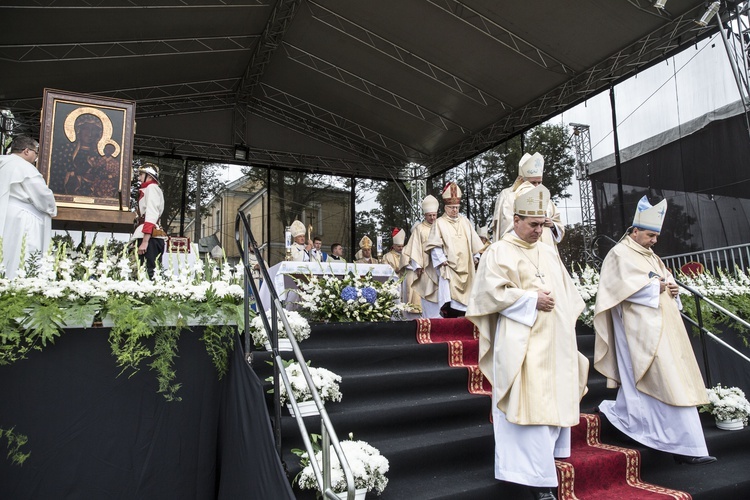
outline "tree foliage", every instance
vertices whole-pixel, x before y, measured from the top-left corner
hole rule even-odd
[[[521,137],[516,137],[454,168],[433,180],[430,192],[438,198],[442,189],[448,181],[453,180],[457,182],[463,191],[462,212],[478,226],[485,226],[491,221],[495,201],[501,190],[512,185],[518,174],[518,164],[525,151],[531,154],[538,152],[545,158],[545,165],[543,183],[549,190],[554,202],[570,196],[564,192],[572,181],[575,159],[569,149],[569,143],[566,128],[561,125],[543,124],[533,129],[524,136],[523,147]]]

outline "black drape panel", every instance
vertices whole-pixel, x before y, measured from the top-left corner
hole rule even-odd
[[[627,225],[631,222],[639,199],[646,194],[653,204],[667,197],[669,204],[659,243],[655,250],[659,255],[671,255],[750,242],[750,163],[750,144],[744,115],[738,115],[727,119],[714,121],[694,133],[622,163],[623,200],[619,200],[615,168],[610,168],[591,175],[597,221],[597,232],[618,239],[625,228],[620,227],[619,206],[623,202]]]
[[[244,362],[237,346],[231,360],[230,373],[220,381],[200,338],[200,327],[191,332],[183,332],[175,365],[182,401],[167,402],[158,392],[155,374],[146,367],[134,375],[119,374],[107,340],[109,329],[69,330],[53,344],[10,366],[0,367],[0,427],[15,427],[15,432],[28,436],[29,442],[25,448],[32,456],[20,467],[0,457],[0,498],[5,499],[210,499],[229,489],[234,498],[293,498],[274,451],[267,412],[257,378]]]

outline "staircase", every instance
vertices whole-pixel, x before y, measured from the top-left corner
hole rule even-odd
[[[375,446],[390,461],[389,483],[381,497],[385,500],[527,498],[526,488],[494,480],[494,441],[490,413],[490,397],[467,392],[467,368],[448,367],[448,344],[418,344],[416,338],[416,321],[395,323],[314,325],[312,336],[301,344],[305,356],[313,366],[328,368],[342,376],[341,390],[344,396],[341,403],[328,403],[326,407],[340,439],[346,439],[349,433]],[[720,431],[710,420],[704,420],[704,429],[709,451],[720,459],[717,464],[700,467],[676,465],[670,455],[646,448],[622,435],[602,418],[602,443],[638,449],[642,456],[642,480],[666,487],[686,491],[696,499],[750,498],[750,428],[740,431]],[[593,333],[578,334],[579,350],[590,358],[592,367],[589,374],[589,391],[581,403],[582,412],[590,413],[604,399],[613,399],[616,391],[607,389],[604,378],[593,370]],[[292,479],[299,471],[299,459],[289,451],[303,446],[295,423],[283,409],[282,428],[283,459]],[[271,358],[268,352],[255,353],[254,367],[261,379],[271,375],[271,368],[264,361]],[[318,433],[319,417],[305,418],[310,433]],[[314,493],[295,490],[299,499],[314,499]]]

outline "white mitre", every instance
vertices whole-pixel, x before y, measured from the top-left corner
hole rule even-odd
[[[529,183],[525,183],[517,190],[514,205],[514,213],[521,216],[538,217],[546,217],[546,209],[550,200],[550,194],[547,188],[541,184],[535,187]]]
[[[478,236],[483,237],[487,239],[489,239],[488,234],[488,229],[486,226],[482,226],[482,227],[477,228],[477,232]]]
[[[522,169],[521,167],[530,159],[532,158],[532,155],[528,153],[524,153],[524,154],[519,162],[518,167],[518,174],[519,176],[523,176]]]
[[[642,229],[654,231],[660,233],[663,223],[667,207],[667,200],[665,199],[653,206],[649,202],[647,197],[643,196],[639,202],[636,211],[633,221],[632,226]]]
[[[542,177],[544,169],[544,159],[540,153],[536,152],[519,165],[519,174],[525,178],[538,177]]]
[[[403,245],[405,244],[405,240],[406,234],[404,230],[405,229],[395,228],[392,231],[392,241],[394,245]]]
[[[424,214],[428,213],[437,212],[439,207],[439,201],[435,197],[431,195],[427,195],[422,202],[422,210]]]
[[[304,235],[306,230],[303,223],[302,222],[298,220],[294,220],[290,227],[290,231],[291,233],[293,238],[298,237],[296,236]]]

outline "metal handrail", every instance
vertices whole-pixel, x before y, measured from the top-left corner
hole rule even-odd
[[[331,488],[330,448],[333,447],[345,476],[347,485],[347,500],[354,500],[355,492],[354,477],[327,412],[315,386],[303,355],[295,338],[281,302],[269,275],[267,267],[260,253],[245,214],[239,211],[235,221],[235,239],[243,265],[245,280],[250,284],[254,297],[259,297],[258,290],[253,278],[245,249],[251,247],[256,256],[261,273],[272,298],[271,321],[269,322],[264,306],[259,303],[258,313],[261,317],[272,347],[274,372],[274,401],[277,451],[281,456],[280,441],[280,394],[279,377],[284,385],[312,467],[320,491],[331,500],[340,499]],[[315,459],[315,453],[299,409],[298,403],[293,393],[291,383],[283,367],[283,362],[278,350],[278,331],[277,314],[283,325],[295,356],[319,413],[321,419],[322,453],[323,471]],[[246,288],[245,295],[245,313],[246,359],[252,360],[248,329],[249,321],[249,299]],[[240,237],[241,224],[244,230],[241,242]]]
[[[713,386],[712,382],[710,372],[705,341],[705,335],[709,336],[716,343],[742,358],[746,362],[750,363],[750,358],[729,344],[704,327],[700,300],[702,300],[712,307],[745,327],[750,329],[750,324],[718,304],[706,297],[701,293],[693,288],[679,281],[675,280],[678,285],[692,294],[695,301],[697,322],[681,311],[681,316],[700,331],[701,338],[707,386]]]

